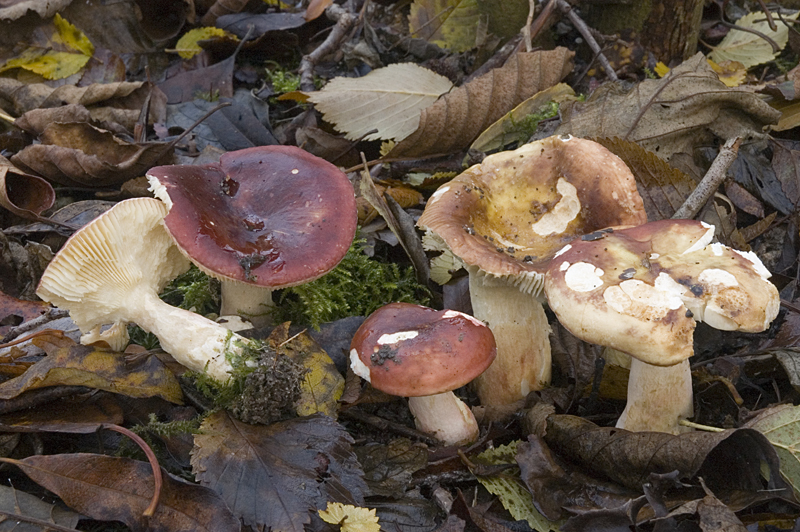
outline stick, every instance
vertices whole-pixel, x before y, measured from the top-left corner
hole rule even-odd
[[[340,49],[342,43],[350,29],[357,19],[356,15],[346,11],[340,6],[336,4],[331,4],[325,11],[329,19],[337,21],[327,38],[314,50],[310,54],[303,56],[299,67],[300,81],[300,90],[306,92],[315,90],[313,79],[313,71],[315,66],[326,56]]]
[[[739,136],[730,139],[723,145],[714,161],[701,181],[672,217],[674,219],[689,219],[694,218],[711,197],[726,177],[726,173],[737,157],[739,147],[742,140]]]
[[[565,14],[575,27],[582,35],[604,69],[609,79],[613,81],[619,81],[616,73],[603,53],[601,48],[593,36],[590,29],[587,25],[578,15],[573,9],[571,5],[565,0],[550,0],[557,3],[557,8],[564,14]]]

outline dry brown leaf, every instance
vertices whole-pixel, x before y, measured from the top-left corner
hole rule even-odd
[[[0,156],[0,205],[16,215],[29,220],[39,220],[42,212],[53,206],[55,199],[55,193],[51,185],[39,177],[24,172],[18,169],[4,157]]]
[[[446,154],[466,148],[488,127],[518,105],[538,92],[559,83],[572,69],[573,52],[560,47],[553,50],[516,54],[502,68],[496,69],[452,91],[430,106],[422,110],[417,130],[393,148],[387,158],[418,157],[433,154]]]

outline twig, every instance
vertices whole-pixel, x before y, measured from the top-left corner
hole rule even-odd
[[[723,145],[715,159],[701,181],[672,217],[674,219],[693,219],[711,197],[726,177],[726,173],[737,157],[739,147],[742,140],[739,136],[730,139]]]
[[[551,0],[551,2],[556,2],[556,6],[572,23],[581,34],[603,67],[609,79],[613,81],[618,81],[618,77],[608,60],[602,52],[602,50],[592,34],[591,30],[588,26],[578,15],[573,9],[571,5],[565,0]]]
[[[331,4],[325,11],[329,19],[337,21],[327,38],[314,50],[310,54],[303,56],[299,67],[300,81],[300,90],[305,91],[314,91],[315,89],[313,78],[314,67],[326,56],[340,49],[342,43],[358,16],[348,12],[340,6],[336,4]]]
[[[357,408],[349,408],[341,410],[340,414],[353,420],[373,426],[382,431],[389,430],[402,436],[420,440],[429,445],[438,445],[439,442],[429,435],[401,424],[395,423],[375,415],[367,413]]]
[[[57,308],[51,308],[42,315],[27,321],[15,327],[11,328],[3,338],[3,342],[7,343],[16,338],[22,334],[32,330],[51,321],[69,316],[69,311]]]
[[[771,13],[765,4],[764,0],[757,0],[757,1],[761,8],[763,13],[765,14],[766,20],[771,31],[776,32],[777,30],[777,26],[774,21],[772,17]]]
[[[529,10],[525,25],[522,29],[522,34],[526,52],[531,52],[533,48],[532,46],[531,27],[534,17],[536,6],[535,0],[528,0],[529,4]]]

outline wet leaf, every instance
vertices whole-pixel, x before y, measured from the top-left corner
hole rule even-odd
[[[344,378],[326,352],[304,331],[295,335],[290,335],[289,330],[290,323],[287,322],[275,328],[268,339],[268,344],[279,355],[284,355],[304,367],[307,371],[301,383],[301,396],[295,403],[296,412],[300,416],[307,416],[318,413],[336,418],[339,409],[338,402],[344,390]]]
[[[18,169],[4,157],[0,156],[0,205],[16,215],[29,220],[38,220],[43,211],[53,206],[55,199],[55,193],[51,185],[41,178],[24,172]]]
[[[174,51],[178,53],[181,58],[186,59],[190,59],[203,50],[198,43],[202,40],[213,39],[211,38],[229,36],[235,38],[236,37],[219,28],[213,27],[201,27],[194,28],[185,33],[176,43]]]
[[[308,93],[308,101],[314,103],[327,122],[331,123],[350,140],[364,139],[368,140],[385,139],[403,140],[419,127],[420,111],[434,103],[440,96],[451,89],[452,84],[448,78],[413,63],[398,63],[383,68],[379,68],[360,78],[338,77],[331,79],[320,91]]]
[[[175,75],[158,84],[159,89],[167,96],[167,104],[177,104],[191,101],[196,98],[208,100],[216,100],[220,98],[233,98],[233,73],[235,66],[236,52],[226,59],[210,66],[184,72]]]
[[[39,528],[32,524],[24,524],[22,519],[16,521],[15,516],[22,516],[36,519],[42,522],[69,528],[75,528],[81,518],[80,514],[64,508],[60,505],[48,503],[36,496],[7,486],[0,486],[0,511],[4,513],[0,526],[0,530],[18,532],[33,532],[37,530],[45,531],[54,530],[43,525]]]
[[[586,102],[565,103],[561,109],[562,125],[556,130],[557,134],[569,133],[581,137],[618,137],[635,142],[667,161],[676,153],[692,153],[696,145],[710,144],[714,136],[726,139],[738,136],[759,136],[764,125],[776,123],[781,114],[761,100],[758,95],[727,87],[717,77],[702,54],[698,53],[675,68],[665,77],[657,80],[647,79],[629,89],[618,83],[606,83],[593,92]]]
[[[22,376],[3,382],[0,386],[0,399],[10,399],[25,391],[43,387],[63,385],[86,386],[134,397],[162,397],[170,402],[182,403],[182,394],[179,384],[174,376],[156,356],[145,357],[133,364],[127,364],[124,354],[98,349],[90,346],[76,345],[72,340],[66,339],[55,340],[40,336],[32,341],[49,355],[33,365]]]
[[[240,530],[240,524],[216,493],[207,488],[178,480],[162,469],[163,484],[159,504],[154,515],[146,519],[142,514],[149,505],[153,494],[154,481],[150,464],[125,458],[79,453],[42,456],[32,456],[15,462],[31,479],[59,496],[68,506],[96,520],[122,521],[134,531],[169,532],[177,530],[186,530],[216,532],[232,532]]]
[[[760,11],[754,11],[742,17],[736,22],[736,26],[755,30],[772,39],[777,45],[779,49],[775,51],[770,43],[757,34],[732,28],[719,44],[714,47],[708,58],[717,63],[724,61],[738,61],[747,68],[774,60],[777,55],[788,43],[789,25],[776,18],[775,23],[777,28],[774,32],[769,26],[764,13]],[[791,15],[781,15],[785,20],[797,20],[798,12]]]
[[[303,526],[310,521],[309,512],[324,508],[328,501],[363,506],[363,493],[366,488],[360,466],[350,448],[352,441],[343,428],[330,418],[318,415],[262,426],[249,425],[236,421],[224,412],[218,412],[207,417],[201,427],[201,434],[195,435],[195,447],[192,454],[192,467],[201,483],[212,488],[230,505],[234,514],[242,518],[247,525],[258,527],[263,526],[284,532],[303,532]]]
[[[762,433],[776,449],[781,465],[780,470],[784,477],[794,489],[796,494],[800,494],[800,407],[789,405],[779,405],[765,409],[745,425]]]
[[[399,498],[403,496],[415,472],[425,467],[428,462],[428,454],[426,445],[413,442],[405,437],[391,440],[388,444],[373,443],[355,448],[355,453],[364,470],[365,479],[372,495]]]
[[[52,402],[45,408],[29,409],[11,413],[0,416],[0,430],[7,432],[54,432],[63,433],[86,434],[97,432],[101,425],[121,424],[124,418],[122,409],[111,395],[101,395],[92,399],[76,402]]]
[[[454,52],[465,52],[477,45],[478,30],[481,14],[476,0],[415,0],[411,5],[409,17],[409,31],[413,37],[421,38]]]
[[[796,206],[800,201],[800,144],[791,141],[781,140],[777,140],[772,143],[773,153],[771,163],[771,167],[780,185],[780,189],[785,197],[791,204]]]
[[[467,148],[484,130],[518,105],[535,94],[560,82],[572,69],[572,58],[574,53],[563,47],[554,50],[515,54],[507,64],[473,80],[466,84],[453,90],[430,106],[422,110],[418,128],[389,152],[388,157],[417,157],[433,154],[444,154]]]

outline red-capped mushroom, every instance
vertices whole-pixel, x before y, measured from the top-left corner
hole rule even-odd
[[[678,421],[692,416],[692,385],[688,359],[693,355],[693,333],[696,321],[703,321],[718,329],[757,332],[765,330],[777,315],[780,301],[777,289],[768,280],[770,274],[753,252],[740,252],[713,241],[714,226],[692,220],[663,220],[629,228],[599,233],[593,239],[573,241],[558,253],[547,273],[545,291],[550,307],[564,326],[576,336],[586,341],[619,350],[632,356],[627,405],[616,426],[635,431],[649,430],[676,433],[683,431]]]
[[[418,429],[433,435],[447,445],[463,444],[477,439],[480,431],[471,410],[451,391],[467,384],[486,369],[495,358],[496,350],[493,334],[483,323],[468,315],[450,310],[440,311],[407,303],[391,303],[373,312],[358,329],[351,343],[351,367],[355,373],[371,383],[373,387],[392,395],[409,397],[409,407],[414,416]]]
[[[334,165],[299,148],[288,146],[265,146],[224,153],[219,163],[200,166],[180,165],[154,167],[147,174],[153,193],[169,207],[164,223],[180,250],[202,270],[222,281],[222,314],[242,314],[258,326],[268,324],[272,290],[299,285],[319,278],[337,265],[349,249],[356,231],[357,211],[353,188],[346,176]]]
[[[566,135],[546,138],[513,150],[490,155],[437,190],[430,199],[417,225],[429,231],[426,241],[441,243],[428,247],[449,250],[466,264],[469,273],[470,293],[474,315],[489,325],[497,339],[498,353],[496,361],[474,384],[483,405],[511,404],[549,383],[551,372],[549,326],[540,299],[545,272],[555,252],[576,237],[608,226],[646,223],[646,214],[632,174],[621,160],[598,143]]]

